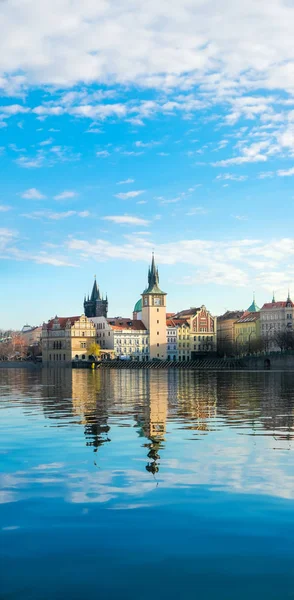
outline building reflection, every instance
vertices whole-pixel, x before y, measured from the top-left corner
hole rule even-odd
[[[72,401],[74,414],[79,417],[81,423],[84,427],[84,432],[87,446],[92,447],[96,454],[100,446],[107,442],[111,441],[109,437],[110,426],[108,424],[108,410],[107,395],[101,392],[101,376],[100,372],[85,371],[76,369],[72,371]]]
[[[154,475],[159,471],[160,461],[160,456],[159,452],[164,449],[165,445],[166,426],[168,410],[168,393],[169,389],[168,382],[168,371],[154,372],[144,372],[145,377],[143,381],[142,400],[144,401],[137,406],[136,422],[139,428],[138,431],[140,437],[145,437],[148,441],[142,445],[147,449],[147,459],[146,470]]]
[[[183,423],[183,428],[193,431],[206,432],[210,431],[212,420],[217,416],[217,372],[194,372],[178,371],[177,396],[176,400],[177,406],[177,415]]]

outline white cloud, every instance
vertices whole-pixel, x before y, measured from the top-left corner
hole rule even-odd
[[[6,212],[12,209],[12,207],[7,205],[0,205],[0,212]]]
[[[115,197],[123,200],[137,197],[143,194],[144,192],[144,190],[137,190],[133,191],[129,191],[129,192],[115,194]]]
[[[44,146],[51,145],[53,142],[53,138],[49,138],[49,139],[43,141],[39,143],[40,146]]]
[[[138,225],[147,226],[149,223],[149,221],[141,218],[126,215],[120,216],[109,216],[103,217],[103,220],[114,222],[114,223],[123,225],[127,224],[132,225]]]
[[[22,216],[29,219],[37,220],[41,219],[54,220],[56,221],[66,219],[70,217],[76,216],[82,218],[89,217],[90,215],[89,211],[79,211],[81,212],[71,210],[62,212],[56,212],[48,210],[44,210],[42,211],[35,211],[31,213],[23,214]]]
[[[21,167],[24,168],[28,169],[35,168],[41,168],[44,164],[45,158],[43,154],[39,153],[38,155],[33,158],[25,157],[27,156],[22,156],[15,160],[16,164]]]
[[[277,171],[277,175],[281,177],[294,176],[294,167],[292,167],[287,170],[279,170]]]
[[[157,141],[144,142],[140,141],[136,141],[135,144],[136,147],[141,148],[151,148],[155,146],[160,145],[161,142]]]
[[[274,289],[287,288],[284,282],[292,280],[292,265],[294,257],[294,240],[290,238],[275,239],[267,241],[252,239],[233,240],[226,242],[215,240],[187,239],[155,244],[150,240],[143,239],[133,238],[132,244],[115,244],[101,239],[97,240],[79,240],[72,237],[68,242],[69,249],[92,259],[105,260],[148,261],[152,250],[155,249],[156,259],[159,264],[174,265],[188,265],[193,268],[193,274],[185,276],[183,280],[177,280],[178,284],[198,284],[200,280],[206,283],[213,283],[219,286],[229,285],[243,287],[255,285],[255,289],[261,287],[269,293]]]
[[[117,185],[122,185],[134,183],[135,181],[134,179],[128,178],[128,179],[117,182]]]
[[[110,154],[107,150],[104,150],[96,152],[96,156],[98,157],[105,158],[111,155]]]
[[[22,198],[27,199],[37,200],[46,198],[47,197],[38,190],[39,189],[34,188],[30,188],[21,194],[21,196]]]
[[[217,180],[230,180],[238,182],[242,182],[246,180],[247,180],[248,177],[243,175],[234,175],[230,173],[225,173],[227,174],[221,174],[216,177]]]
[[[76,192],[72,190],[66,190],[54,196],[55,201],[56,200],[60,200],[73,198],[77,196],[78,195],[77,192]]]

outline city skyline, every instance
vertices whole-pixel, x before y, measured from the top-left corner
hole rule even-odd
[[[118,8],[113,0],[102,3],[89,0],[81,6],[62,0],[55,7],[44,1],[37,10],[34,2],[1,2],[2,36],[0,43],[0,159],[1,178],[0,199],[0,328],[21,328],[25,322],[39,324],[57,314],[63,316],[83,313],[83,295],[90,293],[95,272],[101,291],[108,294],[110,315],[130,316],[145,284],[147,268],[153,248],[164,288],[168,293],[168,312],[204,303],[215,315],[249,306],[254,289],[259,306],[270,300],[274,289],[278,299],[285,299],[293,286],[294,114],[292,38],[293,9],[281,0],[246,4],[246,10],[225,0],[220,1],[216,12],[214,4],[184,1],[170,12],[168,2],[135,4],[123,0]]]

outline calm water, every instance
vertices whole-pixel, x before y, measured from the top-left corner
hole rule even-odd
[[[34,372],[0,369],[0,522],[0,600],[84,599],[90,597],[109,599],[209,599],[226,600],[294,598],[294,373],[223,373],[48,370]]]

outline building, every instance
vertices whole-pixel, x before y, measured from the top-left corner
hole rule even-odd
[[[95,317],[91,319],[95,327],[96,331],[96,342],[101,346],[101,351],[106,350],[112,350],[117,358],[144,361],[149,360],[149,339],[148,332],[144,324],[141,320],[134,320],[118,317],[115,318]]]
[[[22,328],[21,333],[21,337],[22,337],[24,341],[26,346],[31,346],[36,345],[40,342],[42,333],[42,326],[37,326],[33,327],[33,326],[26,325]]]
[[[167,354],[167,360],[174,361],[178,360],[178,341],[177,336],[178,338],[177,326],[175,322],[172,318],[166,318],[166,332]]]
[[[91,343],[95,342],[96,330],[92,322],[84,315],[80,316],[66,317],[61,318],[57,316],[46,324],[44,323],[42,329],[42,359],[44,364],[50,364],[66,366],[71,364],[73,360],[87,360],[89,356],[89,348]]]
[[[289,293],[286,301],[276,301],[274,295],[271,303],[265,303],[260,311],[260,326],[261,336],[263,339],[265,344],[266,350],[273,351],[278,351],[282,348],[279,344],[279,338],[293,332],[294,309],[294,305],[290,297]]]
[[[244,313],[244,310],[236,310],[232,311],[227,311],[222,315],[217,317],[217,333],[218,345],[219,349],[232,349],[235,340],[234,325],[237,320],[241,318]]]
[[[142,294],[142,320],[149,333],[149,357],[151,360],[155,359],[166,360],[167,356],[166,331],[166,293],[159,288],[159,277],[158,270],[155,264],[154,255],[153,253],[151,265],[148,272],[148,285]]]
[[[217,317],[212,316],[210,312],[203,305],[197,308],[192,307],[192,308],[181,311],[174,316],[175,319],[181,319],[185,321],[187,325],[185,325],[184,330],[180,332],[178,336],[179,358],[180,360],[180,349],[185,350],[185,354],[182,352],[183,359],[194,359],[203,354],[215,353],[217,348]],[[185,344],[184,348],[182,344]]]
[[[105,299],[101,296],[100,291],[95,277],[92,291],[91,296],[86,299],[86,296],[84,299],[84,312],[85,316],[89,318],[102,316],[107,318],[108,308],[108,300],[106,295]]]
[[[251,312],[247,311],[238,319],[237,319],[234,325],[234,332],[235,350],[237,354],[240,352],[250,352],[255,347],[257,347],[257,342],[260,341],[260,312]]]

